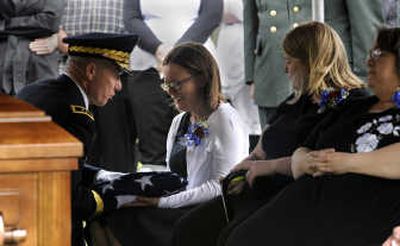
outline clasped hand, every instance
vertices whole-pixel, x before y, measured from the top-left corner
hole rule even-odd
[[[305,158],[302,162],[298,164],[300,169],[304,174],[308,174],[316,177],[328,174],[333,174],[338,175],[350,172],[352,154],[348,153],[340,152],[336,152],[335,149],[329,148],[331,149],[324,149],[316,151],[311,151],[307,153]]]

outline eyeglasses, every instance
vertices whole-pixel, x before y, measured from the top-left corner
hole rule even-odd
[[[183,84],[191,80],[192,78],[192,76],[186,78],[185,79],[173,81],[167,82],[165,78],[162,79],[161,87],[164,91],[173,90],[177,91],[181,89],[182,85]]]
[[[374,48],[376,49],[371,49],[369,52],[369,58],[373,60],[376,60],[381,57],[385,54],[389,52],[385,51],[384,51],[379,48]]]

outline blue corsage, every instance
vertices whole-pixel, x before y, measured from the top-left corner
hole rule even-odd
[[[322,113],[326,111],[329,108],[334,108],[345,100],[349,95],[349,91],[343,88],[342,87],[339,91],[334,89],[330,88],[322,91],[319,106],[318,113]]]
[[[200,121],[189,125],[187,133],[184,136],[185,142],[187,147],[193,146],[197,146],[201,144],[202,139],[206,138],[209,134],[209,131],[207,121]]]
[[[397,91],[393,94],[392,99],[392,100],[395,104],[397,108],[400,108],[400,90],[395,90]]]

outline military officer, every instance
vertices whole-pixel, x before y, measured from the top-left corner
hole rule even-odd
[[[69,44],[68,52],[69,56],[66,72],[56,79],[40,81],[27,86],[19,92],[16,96],[43,110],[57,123],[83,142],[84,146],[85,157],[80,160],[80,169],[72,173],[71,185],[72,193],[72,245],[84,245],[82,221],[90,218],[97,213],[113,208],[112,200],[101,196],[95,191],[90,189],[93,180],[98,170],[89,165],[90,159],[87,155],[91,147],[94,127],[94,118],[89,109],[89,104],[104,106],[121,88],[120,73],[128,69],[129,55],[137,41],[137,37],[133,35],[110,34],[100,33],[91,33],[83,35],[69,37],[63,40]]]
[[[281,43],[286,33],[292,28],[296,27],[299,23],[311,20],[312,16],[311,0],[286,0],[282,1],[270,0],[243,0],[244,6],[245,59],[245,70],[246,84],[253,87],[255,101],[259,108],[262,127],[267,123],[269,116],[273,113],[276,106],[288,96],[291,87],[284,70],[283,52]],[[342,38],[347,50],[350,63],[354,72],[361,77],[366,76],[366,67],[365,62],[368,52],[378,28],[384,23],[382,0],[326,0],[325,5],[325,21],[333,27]]]

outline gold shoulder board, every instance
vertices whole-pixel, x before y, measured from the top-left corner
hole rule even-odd
[[[92,113],[84,107],[79,105],[70,105],[72,112],[73,113],[78,114],[82,114],[88,116],[90,119],[94,121],[94,117]]]

